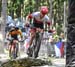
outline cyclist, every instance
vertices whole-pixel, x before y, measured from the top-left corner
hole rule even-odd
[[[9,55],[11,51],[11,45],[12,45],[12,43],[17,43],[18,44],[18,35],[20,35],[21,39],[23,38],[21,30],[18,27],[15,27],[15,26],[12,27],[11,30],[7,33],[7,38],[11,37],[11,39],[13,39],[14,42],[13,42],[12,41],[9,43]],[[16,54],[17,55],[17,54]],[[10,55],[9,56],[10,56]],[[17,56],[16,57],[17,57]]]
[[[36,12],[33,13],[28,15],[27,21],[31,19],[33,19],[33,24],[34,28],[31,29],[31,38],[29,44],[29,45],[33,45],[32,44],[34,37],[35,39],[36,31],[42,32],[43,34],[44,29],[43,31],[44,27],[44,23],[47,23],[49,27],[51,23],[48,16],[47,17],[48,10],[47,6],[42,6],[40,9],[40,11]]]

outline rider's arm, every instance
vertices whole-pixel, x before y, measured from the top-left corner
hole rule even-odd
[[[51,22],[48,16],[46,14],[45,17],[45,21],[48,26],[48,30],[49,30],[52,23]]]
[[[52,25],[51,24],[51,22],[49,21],[47,21],[48,26]]]
[[[28,19],[32,19],[33,18],[32,14],[29,14],[28,17]]]
[[[51,22],[48,16],[46,14],[45,19],[45,21],[48,25],[49,27],[51,24]]]
[[[21,30],[18,30],[18,35],[19,33],[22,40],[23,36]]]
[[[26,17],[26,23],[29,23],[29,20],[33,18],[33,16],[34,15],[30,14]]]
[[[7,40],[8,38],[11,33],[9,31],[6,35]]]
[[[26,15],[26,20],[25,24],[30,24],[30,19],[32,19],[32,15],[30,13],[27,17]]]

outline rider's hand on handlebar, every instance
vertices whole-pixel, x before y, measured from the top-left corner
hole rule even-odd
[[[51,29],[47,32],[52,33],[56,30],[51,30]]]

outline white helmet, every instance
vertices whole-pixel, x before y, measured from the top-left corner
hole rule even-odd
[[[10,26],[8,27],[14,27],[16,26],[12,23],[8,25]]]

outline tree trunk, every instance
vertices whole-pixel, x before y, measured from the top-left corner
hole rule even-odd
[[[52,23],[52,0],[50,0],[50,20]],[[52,29],[52,25],[51,25],[49,29]]]
[[[2,39],[0,43],[2,44],[0,44],[0,48],[1,48],[3,49],[0,49],[0,53],[1,53],[5,52],[3,50],[4,46],[3,48],[5,38],[5,32],[6,20],[6,12],[7,4],[7,0],[2,0],[2,8],[1,17],[2,21],[1,26],[1,34],[2,38],[0,39]]]
[[[0,1],[0,18],[1,16],[1,4],[2,6],[1,0]]]
[[[68,20],[67,33],[67,38],[66,51],[66,67],[71,67],[69,66],[74,67],[75,66],[74,61],[75,63],[75,0],[69,0],[69,8],[68,12],[69,10]]]

